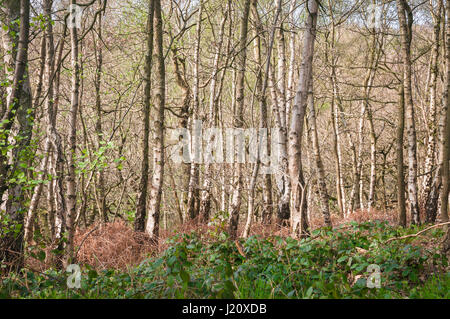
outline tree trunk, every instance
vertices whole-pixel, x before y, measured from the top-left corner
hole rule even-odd
[[[77,117],[79,105],[80,70],[78,33],[75,22],[75,14],[72,15],[73,22],[70,28],[71,46],[71,56],[72,78],[71,98],[70,117],[69,146],[68,163],[69,171],[67,179],[67,225],[66,223],[68,237],[67,241],[65,261],[68,264],[74,262],[74,243],[75,225],[74,221],[76,216],[76,178],[75,167],[76,149],[77,145],[76,141],[77,125]],[[76,6],[76,0],[71,0],[71,5]]]
[[[202,155],[200,151],[202,142],[199,136],[193,135],[191,146],[191,153],[194,154],[192,158],[189,184],[187,206],[188,210],[188,214],[191,220],[197,220],[199,213],[199,185],[200,181],[199,170],[199,163],[201,160]],[[196,121],[198,120],[200,104],[199,97],[199,88],[200,84],[199,81],[200,53],[202,19],[203,1],[201,0],[199,2],[198,21],[197,19],[196,39],[194,57],[194,73],[193,98],[192,127],[194,132],[196,129]]]
[[[101,96],[101,83],[103,68],[103,56],[102,47],[103,43],[102,34],[102,15],[99,15],[98,20],[98,27],[97,31],[98,39],[98,43],[94,42],[95,46],[96,70],[94,78],[95,95],[96,118],[95,129],[98,140],[98,149],[104,147],[105,142],[103,137],[102,120],[103,114]],[[100,215],[105,223],[108,221],[107,207],[105,189],[105,173],[103,168],[99,168],[99,171],[97,172],[98,184],[97,190],[95,192],[97,204]]]
[[[250,0],[244,0],[244,10],[242,14],[240,30],[241,31],[240,38],[237,70],[236,101],[236,109],[234,115],[233,127],[237,129],[243,128],[244,120],[243,116],[244,102],[244,85],[246,65],[247,55],[247,47],[248,25],[250,6]],[[229,231],[231,239],[236,239],[237,237],[240,210],[242,198],[242,189],[243,185],[242,176],[242,169],[243,164],[238,162],[236,157],[235,159],[234,168],[233,195],[231,205]]]
[[[337,59],[335,55],[335,25],[333,13],[331,11],[332,22],[330,50],[331,54],[330,61],[328,61],[328,52],[325,53],[327,62],[331,65],[331,73],[329,77],[330,83],[331,81],[333,91],[331,101],[332,124],[333,130],[333,150],[335,155],[336,161],[335,167],[336,171],[336,189],[339,211],[340,215],[343,216],[346,210],[346,202],[345,191],[343,183],[341,142],[340,121],[340,99],[337,78],[336,63]]]
[[[225,26],[228,16],[228,11],[230,10],[231,3],[229,1],[220,25],[220,30],[217,42],[217,46],[213,60],[213,68],[209,96],[209,109],[207,117],[207,126],[211,129],[218,126],[217,115],[218,102],[217,89],[220,57],[222,53],[222,45],[224,36]],[[212,163],[208,159],[205,163],[205,173],[199,213],[201,222],[207,223],[209,219],[211,206],[212,178]],[[210,147],[219,142],[218,136],[210,135],[206,144]]]
[[[325,225],[332,228],[332,224],[330,216],[329,203],[329,197],[326,182],[325,173],[321,156],[317,128],[314,101],[313,87],[311,78],[309,97],[309,123],[311,128],[312,142],[315,163],[317,171],[317,182],[320,196],[322,212],[324,219]]]
[[[397,172],[397,190],[398,212],[398,222],[400,226],[405,227],[407,222],[406,216],[405,199],[405,187],[404,174],[403,151],[404,130],[405,120],[405,108],[404,93],[403,84],[400,84],[399,92],[398,113],[396,144],[397,156],[396,160]]]
[[[437,201],[432,198],[431,194],[434,186],[433,183],[433,172],[436,166],[436,139],[438,131],[436,123],[437,121],[437,111],[436,107],[437,95],[437,85],[439,66],[440,40],[440,30],[443,1],[439,0],[437,4],[436,13],[431,9],[434,22],[433,45],[432,55],[430,63],[430,69],[429,106],[429,111],[430,117],[427,124],[428,128],[427,154],[425,161],[425,176],[423,182],[423,188],[425,207],[426,222],[431,223],[435,222],[437,214]]]
[[[447,19],[445,41],[446,50],[445,53],[446,65],[444,94],[442,115],[443,125],[441,125],[442,132],[441,155],[441,161],[442,187],[440,194],[441,209],[440,214],[441,222],[446,222],[449,220],[448,213],[449,191],[450,176],[449,175],[450,145],[450,67],[450,24],[448,20],[450,16],[450,3],[448,1],[446,7]],[[450,245],[450,227],[447,227],[448,229],[446,244]]]
[[[412,37],[412,30],[413,18],[411,9],[405,0],[397,0],[397,9],[401,33],[403,69],[403,77],[405,102],[408,144],[408,189],[410,212],[413,224],[420,224],[419,208],[418,203],[417,174],[417,147],[415,123],[414,111],[411,82],[411,52],[410,48]]]
[[[314,43],[316,35],[316,29],[318,10],[318,4],[316,0],[308,0],[307,5],[308,11],[302,56],[302,63],[300,67],[299,82],[297,91],[292,109],[292,113],[289,136],[289,171],[291,183],[291,233],[294,238],[309,236],[309,227],[307,217],[306,188],[306,184],[303,177],[302,162],[302,139],[304,119],[307,107],[307,102],[309,85],[311,81],[312,68],[314,53]]]
[[[11,167],[9,167],[7,160],[6,152],[2,149],[0,153],[0,200],[1,202],[5,190],[9,188],[12,192],[5,201],[6,205],[5,213],[0,214],[2,225],[0,229],[2,241],[0,243],[0,262],[6,266],[5,271],[7,272],[19,270],[23,265],[24,210],[18,205],[22,202],[22,192],[20,184],[14,185],[7,183],[9,176]],[[3,136],[2,147],[7,151],[9,134],[17,113],[20,108],[24,108],[27,112],[29,108],[26,103],[27,95],[25,92],[28,81],[24,80],[27,73],[26,70],[28,58],[30,3],[28,0],[21,0],[19,8],[17,2],[7,1],[7,7],[11,24],[17,17],[17,11],[20,7],[20,29],[15,57],[14,62],[14,74],[12,80],[12,86],[7,101],[8,107],[3,116],[0,126],[0,130]],[[15,156],[14,160],[19,162],[21,155],[14,151]],[[27,134],[22,131],[24,127],[21,124],[21,129],[18,134]],[[7,218],[2,217],[3,214],[7,214]],[[17,202],[12,203],[11,197]],[[15,146],[20,148],[22,145]],[[7,233],[3,234],[4,229]],[[15,196],[19,196],[18,200]]]
[[[445,81],[443,110],[442,114],[445,118],[442,133],[443,131],[442,156],[442,176],[443,184],[441,194],[441,222],[448,222],[449,181],[450,177],[449,170],[450,148],[450,96],[449,98],[450,90],[450,25],[449,21],[450,17],[450,4],[447,0],[446,7],[446,11],[447,19],[446,23],[445,45],[446,49],[445,53],[446,67],[446,74]],[[443,252],[450,252],[450,228],[447,224],[447,232],[443,244]]]
[[[147,22],[147,47],[144,78],[145,85],[144,92],[144,103],[143,116],[144,134],[142,142],[143,150],[141,168],[141,177],[139,187],[139,196],[136,211],[136,215],[134,227],[135,231],[144,232],[145,230],[145,224],[147,208],[147,198],[149,174],[149,146],[150,124],[151,92],[152,59],[153,51],[153,37],[154,30],[153,26],[154,14],[154,0],[150,0],[149,2]]]
[[[155,142],[154,155],[152,185],[150,195],[150,204],[148,217],[146,225],[146,232],[156,244],[158,243],[159,231],[159,224],[162,192],[164,173],[164,147],[165,93],[165,65],[163,47],[163,24],[162,17],[161,0],[154,0],[154,23],[156,50],[157,75],[158,81],[155,106],[158,112],[158,116],[155,122],[155,133],[154,138]]]
[[[256,93],[260,106],[261,113],[260,122],[260,128],[267,130],[268,119],[267,112],[267,107],[266,92],[268,83],[270,63],[274,40],[275,35],[275,31],[280,13],[282,9],[282,0],[277,0],[277,9],[272,28],[269,42],[269,46],[267,50],[267,60],[264,73],[264,81],[262,72],[263,66],[261,55],[261,40],[259,34],[256,35],[255,46],[255,55],[257,64],[259,68],[257,75]],[[267,153],[269,144],[261,145],[261,130],[258,135],[257,142],[258,146],[256,163],[254,167],[249,188],[247,221],[244,228],[243,237],[247,238],[249,234],[254,212],[255,190],[257,180],[261,163],[261,148],[264,148]],[[259,22],[259,18],[257,10],[257,4],[255,0],[252,0],[252,12],[257,22]],[[267,187],[271,187],[270,180],[270,175],[264,173],[264,179],[267,191],[272,191]],[[263,212],[265,221],[266,223],[268,219],[266,210],[268,205],[266,195],[263,201],[265,206]]]

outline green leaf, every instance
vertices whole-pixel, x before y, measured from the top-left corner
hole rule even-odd
[[[190,281],[190,277],[188,273],[182,268],[181,268],[180,272],[180,276],[183,282],[185,283],[189,283]]]

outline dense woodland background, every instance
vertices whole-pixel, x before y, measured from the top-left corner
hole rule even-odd
[[[233,240],[265,229],[265,233],[304,238],[320,227],[333,227],[362,215],[369,219],[382,219],[399,226],[448,223],[449,165],[450,2],[442,0],[306,0],[121,0],[64,1],[56,0],[5,0],[1,2],[0,173],[0,257],[3,272],[22,268],[28,249],[37,245],[46,248],[45,263],[59,267],[76,262],[79,248],[74,239],[80,232],[89,237],[88,229],[121,220],[145,236],[140,239],[158,245],[162,232],[181,230],[183,224],[223,228]],[[279,132],[279,149],[272,155],[280,164],[271,174],[264,174],[268,164],[261,154],[271,151],[269,143],[256,153],[246,144],[246,162],[212,163],[205,162],[177,163],[171,159],[171,147],[179,142],[172,129],[193,129],[197,120],[201,120],[204,128],[268,128],[269,141]],[[83,11],[79,29],[67,8],[77,4]],[[211,137],[192,141],[194,150],[214,142]],[[443,243],[444,251],[450,249],[449,233]]]

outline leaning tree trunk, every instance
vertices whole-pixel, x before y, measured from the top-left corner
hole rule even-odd
[[[316,29],[318,10],[318,4],[316,0],[308,0],[307,4],[308,14],[303,42],[302,63],[300,67],[299,82],[297,91],[292,109],[292,113],[289,136],[289,171],[291,183],[291,233],[294,238],[309,236],[309,227],[307,217],[307,206],[306,197],[307,193],[306,184],[303,177],[302,160],[302,139],[304,120],[307,107],[307,102],[309,85],[311,81],[312,67],[314,52],[314,43],[316,35]]]

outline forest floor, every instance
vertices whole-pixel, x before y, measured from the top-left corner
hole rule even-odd
[[[392,212],[379,212],[369,218],[366,213],[361,212],[348,219],[335,218],[333,231],[322,226],[320,220],[312,220],[312,233],[310,238],[295,240],[289,237],[287,229],[274,226],[254,225],[250,238],[232,241],[228,237],[221,222],[202,227],[186,224],[172,232],[162,231],[161,245],[157,248],[150,245],[142,235],[138,235],[124,222],[114,222],[103,225],[94,225],[78,233],[76,238],[78,262],[81,267],[81,288],[68,288],[69,273],[51,268],[45,264],[47,251],[43,248],[32,247],[24,270],[20,273],[2,279],[0,287],[0,298],[450,298],[450,274],[448,256],[441,254],[440,246],[444,233],[443,227],[433,228],[417,236],[401,239],[397,237],[416,234],[430,225],[412,226],[404,229],[395,226],[391,219]]]

